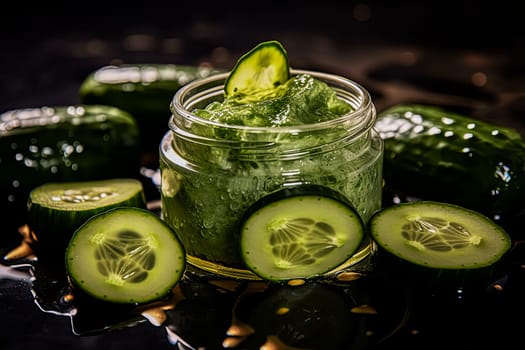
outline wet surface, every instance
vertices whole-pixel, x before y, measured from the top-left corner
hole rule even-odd
[[[125,345],[137,349],[149,342],[156,344],[156,348],[205,349],[231,348],[236,349],[388,349],[399,346],[410,349],[427,348],[474,349],[493,344],[507,349],[521,339],[522,313],[525,309],[523,295],[525,291],[524,246],[520,244],[514,247],[503,269],[498,269],[487,281],[480,284],[434,279],[415,279],[382,265],[381,259],[375,259],[369,274],[352,274],[344,278],[283,285],[257,281],[242,282],[205,276],[190,269],[184,279],[164,299],[145,305],[118,305],[96,300],[83,294],[68,283],[60,269],[33,262],[11,265],[11,270],[1,270],[3,327],[14,325],[14,332],[2,336],[7,348],[17,348],[41,342],[39,347],[62,346],[72,347],[117,346]]]
[[[176,8],[153,1],[148,7],[131,9],[123,14],[122,9],[92,6],[84,8],[65,4],[61,7],[29,10],[20,5],[2,24],[0,64],[0,112],[20,108],[78,103],[78,87],[85,77],[94,70],[109,64],[146,62],[205,65],[221,68],[230,68],[235,58],[259,41],[274,37],[282,41],[294,67],[323,70],[344,75],[361,83],[370,91],[379,111],[403,101],[438,104],[477,118],[516,128],[525,136],[525,53],[516,13],[522,13],[520,5],[491,7],[466,1],[450,7],[414,2],[399,7],[374,1],[340,7],[339,2],[327,1],[324,11],[306,6],[301,10],[273,12],[265,8],[250,17],[240,8],[223,11],[220,3],[200,4],[209,11],[195,11],[192,5]],[[460,288],[415,284],[396,274],[376,273],[348,282],[310,284],[296,287],[207,281],[193,278],[183,281],[164,303],[148,310],[100,305],[80,296],[68,300],[68,283],[63,274],[31,260],[2,262],[0,278],[0,342],[2,349],[38,348],[217,349],[224,345],[239,349],[388,349],[400,347],[411,349],[430,348],[464,349],[485,348],[490,344],[506,350],[521,341],[525,310],[525,248],[522,215],[511,225],[515,245],[504,265],[487,283],[473,291]],[[9,212],[0,237],[0,255],[4,255],[21,242],[19,228],[24,222],[24,217]],[[149,178],[156,167],[156,154],[149,150],[143,156],[143,178],[150,201],[159,195]],[[151,150],[159,140],[148,140]],[[310,25],[315,18],[319,26]]]

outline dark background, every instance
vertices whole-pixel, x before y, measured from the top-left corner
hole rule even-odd
[[[23,1],[4,3],[0,16],[0,113],[12,109],[76,103],[78,88],[88,74],[104,65],[126,63],[208,64],[220,68],[230,68],[238,57],[261,41],[277,38],[285,45],[292,67],[324,70],[353,78],[369,89],[379,110],[399,102],[423,102],[443,105],[479,118],[515,127],[525,135],[525,84],[524,1],[340,1],[326,0],[310,3],[303,1],[158,1],[96,1],[48,1],[31,5]],[[83,338],[73,336],[68,318],[39,312],[26,283],[0,279],[0,348],[77,349],[173,349],[166,339],[165,330],[147,324],[106,335]],[[474,80],[478,72],[486,81]]]
[[[384,89],[379,83],[393,83],[412,86],[399,90],[401,95],[412,89],[431,90],[440,94],[485,98],[485,110],[494,108],[504,90],[524,89],[524,32],[522,20],[525,4],[519,1],[325,1],[310,3],[303,1],[159,1],[96,1],[50,1],[30,5],[24,2],[13,2],[10,9],[3,9],[0,34],[0,111],[24,107],[77,102],[76,90],[87,74],[104,65],[115,63],[139,63],[210,64],[222,68],[231,68],[237,56],[264,40],[279,39],[288,50],[291,65],[298,68],[321,69],[347,75],[360,81],[374,93],[379,108],[414,96],[392,97],[392,90]],[[469,80],[475,70],[495,70],[481,92],[465,91],[473,86]],[[469,109],[469,101],[448,102],[443,99],[438,101]],[[486,117],[478,109],[477,116]]]

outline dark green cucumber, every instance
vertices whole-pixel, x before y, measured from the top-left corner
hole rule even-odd
[[[74,231],[88,219],[94,215],[112,208],[120,206],[146,208],[146,201],[142,183],[138,180],[130,178],[116,178],[104,180],[77,182],[46,183],[37,187],[31,191],[28,201],[28,224],[37,239],[35,245],[39,258],[48,261],[58,261],[62,264],[64,251],[72,236]]]
[[[344,196],[328,188],[315,185],[305,185],[299,187],[283,189],[262,198],[249,208],[242,219],[240,239],[241,255],[247,267],[261,278],[273,281],[316,278],[330,271],[343,263],[357,250],[364,237],[364,226],[362,220],[353,207]]]
[[[103,212],[92,217],[76,230],[66,250],[66,271],[73,285],[94,298],[112,303],[131,304],[142,304],[165,297],[183,276],[185,269],[185,251],[173,230],[153,212],[144,209],[129,207],[118,207]]]
[[[525,208],[525,140],[516,130],[496,125],[446,110],[437,106],[413,104],[401,104],[389,108],[378,115],[376,127],[384,140],[385,153],[384,160],[384,170],[385,190],[422,199],[448,202],[473,209],[497,220],[505,220]]]
[[[435,287],[444,288],[451,286],[455,288],[484,290],[490,283],[494,273],[511,247],[511,238],[505,230],[490,218],[476,211],[449,203],[430,201],[415,201],[389,206],[375,213],[367,223],[371,236],[378,246],[377,260],[379,268],[388,270],[388,274],[399,278],[408,277],[409,281],[419,285],[429,284]]]
[[[115,106],[128,112],[138,121],[146,146],[156,148],[161,137],[168,129],[168,122],[171,115],[170,104],[175,92],[182,86],[195,79],[211,75],[218,70],[207,67],[184,65],[162,64],[121,64],[101,67],[88,75],[80,86],[79,97],[81,102],[87,104],[97,104]]]
[[[20,109],[0,113],[0,194],[9,216],[16,216],[23,220],[27,210],[26,206],[29,193],[33,188],[48,182],[81,181],[104,179],[116,177],[137,177],[140,170],[141,154],[139,129],[131,114],[114,107],[91,105],[71,105],[63,106]]]

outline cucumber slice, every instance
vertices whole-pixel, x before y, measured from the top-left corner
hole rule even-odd
[[[115,303],[133,303],[140,304],[159,299],[167,295],[182,277],[185,270],[185,251],[175,233],[162,219],[152,212],[141,208],[125,207],[117,207],[93,216],[76,230],[66,250],[66,271],[71,280],[72,284],[94,298]]]
[[[75,230],[88,219],[96,214],[114,207],[124,206],[146,208],[146,200],[142,183],[138,180],[130,178],[113,179],[75,182],[61,182],[47,183],[34,188],[30,193],[28,201],[28,223],[38,240],[36,247],[39,257],[46,259],[50,257],[63,264],[63,256],[65,249]]]
[[[306,279],[317,277],[333,269],[343,263],[357,250],[363,239],[365,229],[361,218],[346,198],[337,192],[325,187],[314,185],[307,185],[298,187],[280,190],[260,199],[248,209],[242,221],[240,238],[241,256],[249,269],[263,279],[274,281],[288,280],[297,278]]]
[[[490,266],[498,262],[511,247],[511,239],[504,229],[482,214],[456,205],[446,203],[430,201],[416,201],[391,206],[375,213],[369,221],[370,232],[372,237],[381,248],[403,260],[421,266],[434,269],[463,270],[474,269]]]
[[[274,40],[260,43],[252,49],[240,57],[231,71],[225,82],[224,92],[227,97],[235,95],[239,95],[239,101],[252,95],[258,96],[257,92],[273,89],[278,86],[285,83],[290,77],[290,70],[287,53],[280,42]]]

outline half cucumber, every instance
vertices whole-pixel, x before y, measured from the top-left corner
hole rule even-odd
[[[290,77],[290,70],[287,53],[282,44],[277,41],[273,40],[260,43],[249,51],[240,57],[231,71],[225,83],[224,92],[227,97],[237,95],[237,102],[247,102],[251,98],[255,98],[260,101],[260,93],[274,88],[285,83]]]
[[[246,212],[242,221],[240,239],[241,255],[247,267],[261,278],[273,281],[296,279],[306,279],[318,277],[343,263],[357,250],[364,237],[364,225],[359,215],[345,197],[333,190],[322,186],[312,185],[304,185],[299,187],[283,189],[264,197],[252,205]]]
[[[43,184],[33,189],[30,193],[28,201],[28,223],[37,239],[35,246],[38,251],[38,257],[47,260],[51,259],[63,264],[63,255],[66,247],[75,230],[88,219],[96,214],[114,207],[122,206],[146,208],[145,194],[142,183],[138,179],[126,178],[75,182],[56,182]]]
[[[433,269],[462,270],[476,269],[493,265],[501,259],[511,246],[511,240],[507,232],[487,217],[477,212],[452,204],[430,201],[416,201],[391,206],[375,213],[369,222],[370,231],[373,238],[382,249],[403,260],[413,264]]]
[[[153,212],[144,209],[128,207],[117,207],[93,216],[76,230],[66,250],[66,271],[73,285],[79,288],[96,299],[116,303],[131,303],[140,304],[159,299],[167,295],[182,277],[185,270],[185,251],[173,230]]]

